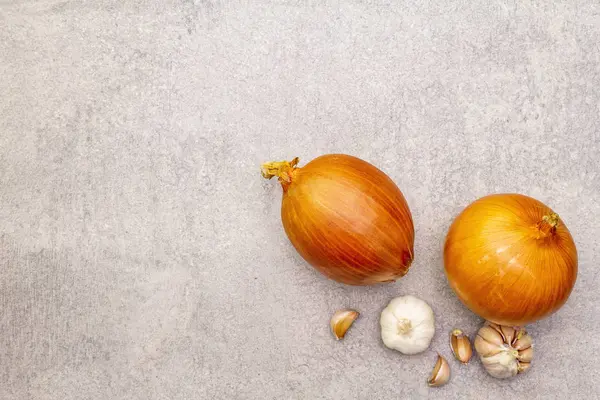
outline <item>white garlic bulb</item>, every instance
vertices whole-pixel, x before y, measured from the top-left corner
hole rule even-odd
[[[427,303],[411,295],[394,298],[382,312],[380,320],[382,340],[387,347],[398,351],[404,354],[416,354],[422,352],[428,348],[435,332],[434,319],[433,311]]]
[[[474,346],[487,372],[492,376],[501,379],[509,378],[526,371],[529,369],[533,354],[533,346],[531,337],[524,328],[515,328],[507,326],[502,326],[488,322],[479,330],[475,339]]]

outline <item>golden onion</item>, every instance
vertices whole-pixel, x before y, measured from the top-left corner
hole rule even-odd
[[[461,301],[471,310],[483,318],[501,325],[520,326],[540,319],[554,312],[562,306],[570,295],[577,277],[577,252],[572,236],[563,221],[547,206],[535,199],[519,194],[498,194],[484,197],[470,204],[453,222],[447,235],[444,250],[444,260],[446,275],[451,286]]]
[[[281,216],[285,232],[299,254],[311,265],[328,277],[340,282],[353,285],[365,285],[395,280],[406,274],[413,259],[414,229],[411,214],[403,194],[387,175],[372,165],[358,158],[340,154],[332,154],[318,157],[301,168],[297,167],[298,160],[267,163],[262,166],[263,176],[269,179],[277,175],[283,189]]]

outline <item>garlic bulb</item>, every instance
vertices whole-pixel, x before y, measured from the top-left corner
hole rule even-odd
[[[387,347],[398,351],[404,354],[416,354],[422,352],[428,348],[435,332],[434,319],[434,315],[430,306],[426,302],[410,295],[394,298],[382,312],[380,320],[382,340]]]
[[[474,346],[487,372],[492,376],[501,379],[509,378],[518,374],[525,372],[529,369],[533,354],[533,346],[531,337],[524,328],[515,328],[507,326],[502,326],[487,322],[479,331],[475,339]]]

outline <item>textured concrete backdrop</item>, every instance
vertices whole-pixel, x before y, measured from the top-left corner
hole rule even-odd
[[[481,0],[470,1],[298,0],[217,1],[213,0],[0,0],[0,399],[413,399],[600,398],[600,277],[597,266],[600,247],[600,4],[597,0],[535,1]],[[537,342],[534,366],[528,374],[507,382],[488,378],[478,360],[465,367],[451,361],[454,377],[446,387],[431,390],[425,383],[438,351],[450,359],[447,334],[455,326],[473,334],[482,321],[462,307],[450,290],[443,274],[441,246],[450,221],[467,204],[483,194],[514,191],[536,196],[561,214],[577,241],[580,259],[579,279],[568,303],[555,315],[529,327]],[[412,209],[416,228],[416,259],[409,274],[397,283],[374,287],[348,287],[323,279],[297,256],[284,235],[279,216],[281,191],[276,183],[261,179],[259,163],[298,156],[305,162],[329,152],[344,152],[364,158],[387,172],[403,190]],[[385,348],[379,339],[378,316],[391,297],[409,293],[429,301],[436,314],[438,331],[429,351],[409,358]],[[334,342],[327,326],[331,313],[347,305],[364,313],[343,342]]]

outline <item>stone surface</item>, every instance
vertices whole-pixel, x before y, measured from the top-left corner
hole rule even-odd
[[[0,0],[0,399],[413,399],[600,398],[600,275],[596,264],[600,250],[600,4],[596,1],[413,1],[259,0],[255,1],[177,0],[98,0],[94,1]],[[557,314],[529,327],[536,341],[535,365],[527,375],[501,382],[488,377],[477,360],[464,367],[451,360],[447,333],[456,326],[473,334],[482,322],[459,303],[444,280],[441,247],[450,221],[465,205],[484,194],[509,191],[526,193],[551,205],[566,221],[578,244],[581,271],[571,299]],[[276,182],[261,179],[258,166],[263,161],[300,157],[304,162],[330,152],[350,153],[376,164],[399,184],[412,208],[416,229],[416,260],[409,274],[397,283],[374,287],[348,287],[326,280],[302,262],[286,239],[279,217],[281,191]],[[385,348],[379,339],[378,314],[393,296],[410,293],[429,301],[436,314],[437,332],[429,352],[408,358]],[[334,341],[327,327],[331,312],[347,305],[363,312],[343,342]],[[450,360],[454,375],[448,386],[432,389],[425,383],[438,351]]]

